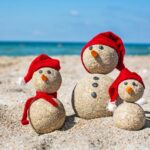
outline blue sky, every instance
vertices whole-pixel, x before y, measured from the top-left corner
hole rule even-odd
[[[124,42],[131,42],[150,43],[150,0],[86,0],[23,0],[0,0],[0,40],[6,40],[33,41],[87,41],[96,34],[105,31],[112,31],[121,36]]]

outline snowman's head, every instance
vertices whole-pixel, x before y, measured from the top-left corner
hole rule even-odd
[[[42,68],[41,68],[34,72],[32,79],[32,80],[34,87],[36,90],[37,91],[49,93],[51,93],[58,92],[56,91],[60,88],[62,80],[60,72],[52,68],[48,67],[44,67]]]
[[[102,33],[101,33],[92,38],[90,41],[86,43],[81,52],[81,60],[83,64],[83,65],[88,72],[91,73],[105,74],[109,73],[114,70],[112,69],[118,68],[116,69],[121,70],[125,67],[124,64],[124,58],[125,50],[124,45],[120,37],[115,34],[112,32],[104,32]]]
[[[126,80],[120,83],[118,87],[118,93],[121,99],[128,102],[135,102],[141,98],[144,92],[144,86],[138,81],[133,79],[129,79],[127,80]]]
[[[109,73],[116,68],[117,65],[119,60],[118,55],[115,49],[105,45],[99,44],[95,44],[97,45],[92,45],[86,48],[85,51],[84,51],[82,56],[83,62],[87,70],[91,73],[96,73],[105,74]]]

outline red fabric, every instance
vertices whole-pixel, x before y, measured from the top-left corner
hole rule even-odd
[[[57,98],[57,93],[49,94],[41,92],[36,92],[36,96],[33,97],[28,99],[25,104],[24,110],[23,113],[22,120],[21,121],[22,125],[26,125],[30,123],[29,122],[27,119],[28,115],[28,111],[32,103],[36,100],[40,99],[41,98],[47,101],[52,105],[55,107],[59,106],[58,105],[58,103],[52,98]]]
[[[87,72],[89,72],[85,65],[83,61],[83,54],[86,48],[93,45],[100,44],[105,45],[111,47],[115,49],[118,55],[119,59],[118,63],[116,68],[119,70],[121,70],[125,67],[123,62],[125,53],[125,50],[124,45],[120,37],[111,32],[105,32],[101,33],[97,35],[86,44],[83,48],[81,52],[81,60],[83,65]]]
[[[110,101],[111,102],[115,102],[118,96],[118,87],[120,83],[126,80],[130,79],[134,79],[138,81],[145,87],[145,86],[142,79],[136,72],[132,72],[130,71],[126,68],[124,68],[120,73],[118,77],[116,79],[112,84],[109,89]]]
[[[52,58],[45,54],[42,54],[40,55],[33,60],[31,64],[25,77],[24,76],[24,80],[26,83],[31,80],[32,77],[34,72],[43,67],[48,67],[52,68],[56,70],[60,70],[60,65],[59,60],[55,59]]]

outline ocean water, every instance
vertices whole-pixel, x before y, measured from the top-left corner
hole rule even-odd
[[[0,56],[20,56],[33,55],[37,55],[41,53],[45,53],[49,55],[79,55],[83,46],[86,44],[84,43],[66,42],[0,42]],[[125,44],[126,52],[127,55],[150,55],[150,44]]]

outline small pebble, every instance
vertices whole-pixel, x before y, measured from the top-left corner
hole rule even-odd
[[[94,92],[92,92],[91,95],[94,99],[95,98],[97,97],[97,94]]]
[[[98,87],[98,83],[93,83],[92,86],[94,87]]]
[[[99,80],[99,77],[95,77],[97,76],[93,77],[94,80]]]

